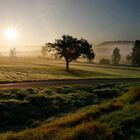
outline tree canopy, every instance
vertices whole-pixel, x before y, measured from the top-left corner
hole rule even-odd
[[[78,58],[82,55],[86,56],[89,60],[93,60],[95,56],[95,55],[92,48],[92,44],[88,43],[88,41],[82,38],[83,39],[78,39],[73,37],[69,35],[63,35],[61,39],[56,39],[54,43],[46,43],[46,44],[49,48],[53,48],[56,52],[56,55],[60,57],[64,57],[64,58],[66,62],[66,70],[69,70],[69,63],[74,60]]]
[[[138,40],[136,40],[131,54],[132,65],[136,66],[140,66],[140,41]]]

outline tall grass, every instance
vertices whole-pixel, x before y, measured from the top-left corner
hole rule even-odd
[[[51,117],[56,116],[73,111],[85,106],[95,104],[100,104],[100,103],[120,95],[119,94],[118,92],[117,92],[113,94],[109,94],[114,90],[108,91],[108,95],[111,95],[104,98],[104,97],[107,93],[106,91],[104,94],[100,95],[99,94],[94,92],[95,87],[89,86],[64,86],[62,87],[54,87],[49,89],[47,88],[38,88],[16,89],[10,89],[0,90],[0,114],[1,112],[0,121],[1,121],[0,126],[0,131],[7,131],[11,130],[18,131],[22,129],[34,127],[38,125],[47,119]]]
[[[110,100],[111,101],[106,101],[100,104],[92,105],[91,105],[80,110],[72,114],[68,114],[67,116],[57,118],[52,121],[43,124],[35,128],[29,129],[23,131],[17,132],[10,132],[4,133],[0,135],[1,140],[47,140],[82,140],[108,140],[108,139],[112,140],[116,140],[120,139],[124,140],[139,139],[140,134],[139,132],[140,128],[139,123],[140,125],[140,101],[138,98],[140,94],[140,89],[139,87],[131,90],[117,97]]]

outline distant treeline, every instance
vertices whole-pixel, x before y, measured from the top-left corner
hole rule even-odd
[[[109,41],[103,42],[95,46],[98,47],[103,46],[107,46],[117,44],[121,44],[119,45],[124,44],[134,44],[134,41],[123,41],[117,40],[119,41]]]

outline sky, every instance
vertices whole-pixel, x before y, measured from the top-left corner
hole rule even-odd
[[[0,46],[23,46],[28,46],[27,49],[33,49],[39,45],[43,45],[47,42],[53,42],[55,38],[60,38],[64,34],[71,35],[78,38],[82,37],[86,39],[94,45],[104,41],[121,40],[133,40],[140,39],[140,0],[0,0]],[[9,27],[16,28],[17,33],[17,37],[14,41],[10,41],[4,37],[4,31]],[[18,49],[23,49],[22,47],[20,48]]]

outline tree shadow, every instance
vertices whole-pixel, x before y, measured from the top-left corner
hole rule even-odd
[[[111,76],[111,74],[103,73],[104,72],[99,72],[95,71],[97,72],[93,71],[83,70],[72,69],[68,71],[65,70],[65,74],[66,72],[67,74],[72,76],[75,77],[85,77],[88,78],[86,77],[100,76]]]

